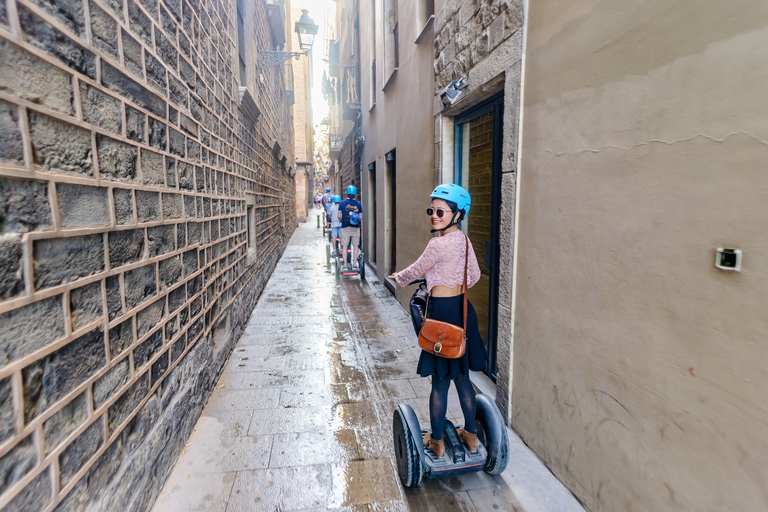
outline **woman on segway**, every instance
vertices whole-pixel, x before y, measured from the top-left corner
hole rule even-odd
[[[461,223],[468,215],[471,202],[469,193],[463,188],[454,184],[441,184],[430,194],[431,206],[426,210],[432,226],[432,233],[438,232],[439,236],[431,239],[425,250],[415,263],[391,276],[399,286],[405,286],[424,274],[430,295],[427,317],[463,327],[464,317],[463,306],[464,302],[465,254],[467,254],[466,271],[467,287],[471,287],[479,281],[481,273],[471,243],[460,229]],[[451,381],[453,381],[459,397],[464,417],[464,429],[457,429],[460,439],[473,452],[477,450],[478,439],[475,430],[476,401],[474,389],[468,371],[481,371],[486,367],[487,355],[480,336],[476,312],[471,304],[467,301],[466,350],[463,356],[457,359],[447,359],[422,350],[416,372],[423,377],[431,376],[430,417],[432,433],[424,436],[423,445],[441,459],[446,451],[442,438],[447,406],[447,397]]]

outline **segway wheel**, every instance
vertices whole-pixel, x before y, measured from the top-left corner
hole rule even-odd
[[[418,486],[422,480],[423,470],[423,463],[416,443],[422,441],[414,438],[407,424],[406,419],[399,407],[395,409],[393,420],[393,431],[394,445],[398,474],[403,485],[410,488]]]
[[[480,394],[476,396],[477,409],[476,418],[476,432],[479,440],[486,449],[488,455],[484,467],[484,471],[492,475],[501,474],[507,467],[509,460],[509,443],[506,428],[501,414],[493,400],[488,395]]]
[[[331,252],[330,246],[328,245],[326,245],[326,257],[327,265],[330,264]]]
[[[365,280],[365,264],[364,259],[362,254],[361,252],[358,261],[359,271],[359,275],[361,280]]]
[[[336,258],[335,265],[335,277],[338,282],[341,278],[341,260],[338,258]]]

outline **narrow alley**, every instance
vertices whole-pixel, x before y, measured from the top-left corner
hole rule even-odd
[[[363,511],[436,510],[445,511],[502,510],[581,510],[576,501],[546,470],[515,436],[510,441],[514,459],[507,472],[524,486],[526,477],[536,482],[523,492],[513,490],[506,475],[494,477],[481,473],[440,480],[425,480],[418,489],[404,489],[397,476],[392,445],[392,413],[398,402],[407,402],[416,410],[422,425],[428,425],[429,381],[414,375],[419,352],[411,323],[403,308],[374,276],[367,281],[345,280],[338,285],[325,263],[325,244],[311,214],[309,222],[300,224],[263,293],[238,344],[185,449],[155,505],[154,512],[200,511],[309,510],[333,509]],[[457,424],[462,424],[459,402],[452,390],[447,416]],[[521,505],[536,491],[542,491],[542,506]]]

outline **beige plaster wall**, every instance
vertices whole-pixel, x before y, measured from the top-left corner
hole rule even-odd
[[[516,290],[513,426],[591,511],[760,511],[768,509],[768,372],[768,313],[768,243],[765,236],[768,207],[768,3],[749,1],[676,1],[583,0],[568,2],[531,2],[525,67]],[[743,273],[725,273],[714,268],[714,250],[720,245],[744,250]]]
[[[434,154],[433,81],[434,35],[430,25],[416,44],[416,40],[424,27],[419,25],[416,2],[399,2],[398,10],[399,46],[399,68],[391,79],[385,72],[383,5],[382,0],[360,3],[361,101],[365,142],[361,162],[363,170],[363,207],[367,208],[369,195],[367,174],[369,164],[375,161],[377,176],[377,236],[376,273],[381,278],[385,278],[390,247],[385,244],[386,236],[385,194],[386,154],[395,148],[397,168],[397,199],[396,232],[397,268],[402,269],[413,263],[423,251],[430,237],[430,226],[424,211],[429,202],[428,197],[434,187]],[[375,54],[377,62],[376,105],[371,104],[371,61]],[[401,303],[406,304],[413,290],[409,288],[397,288],[396,294]],[[375,25],[375,38],[369,38],[368,31]],[[375,39],[375,49],[370,43]]]

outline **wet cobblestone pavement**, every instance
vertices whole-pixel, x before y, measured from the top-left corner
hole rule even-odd
[[[397,476],[392,443],[392,415],[398,401],[411,404],[423,425],[428,425],[429,381],[414,374],[419,353],[409,316],[370,271],[367,282],[352,278],[338,282],[325,263],[325,244],[312,216],[309,223],[300,224],[261,297],[242,336],[181,457],[156,504],[153,511],[222,511],[233,512],[262,510],[427,511],[515,510],[515,498],[502,478],[479,473],[453,478],[423,481],[418,489],[404,489]],[[460,426],[461,410],[452,388],[447,416]]]

